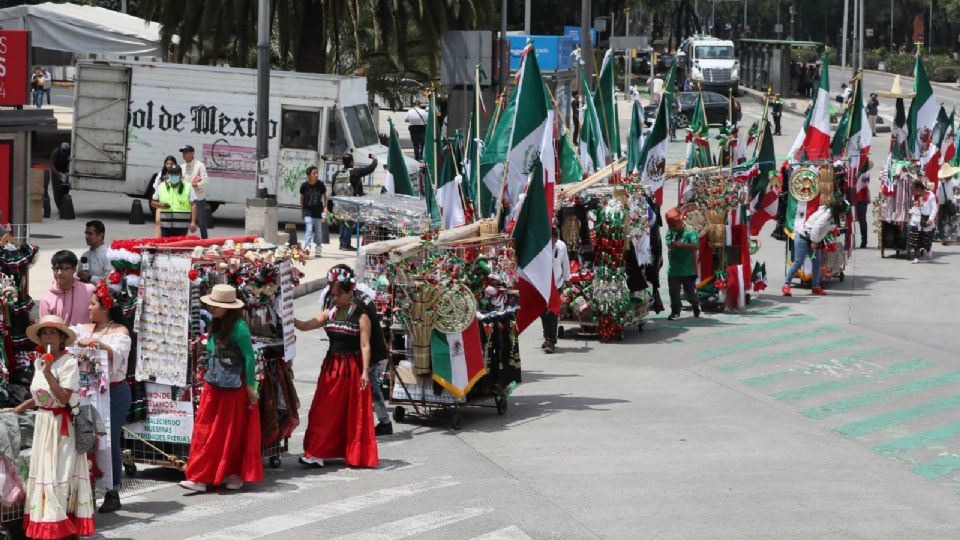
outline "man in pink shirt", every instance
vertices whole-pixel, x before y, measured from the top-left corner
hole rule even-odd
[[[40,317],[50,314],[60,316],[68,327],[91,322],[89,310],[90,299],[96,289],[94,285],[81,282],[76,279],[76,273],[78,261],[76,256],[72,251],[62,250],[55,253],[51,259],[51,266],[54,276],[54,280],[50,288],[40,301]]]

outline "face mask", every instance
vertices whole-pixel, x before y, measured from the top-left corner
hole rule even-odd
[[[171,174],[168,178],[168,182],[172,185],[177,185],[179,184],[181,180],[180,176],[172,175]]]

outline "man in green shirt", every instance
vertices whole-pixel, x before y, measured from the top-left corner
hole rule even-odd
[[[674,320],[679,318],[681,310],[681,286],[688,302],[692,305],[694,316],[699,317],[701,313],[696,285],[695,255],[699,247],[699,237],[697,232],[685,228],[683,215],[675,208],[667,212],[666,219],[669,229],[666,235],[666,242],[669,250],[668,255],[668,283],[671,306],[671,313],[667,320]]]

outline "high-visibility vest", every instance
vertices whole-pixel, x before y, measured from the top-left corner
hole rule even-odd
[[[190,201],[190,187],[187,185],[182,185],[175,187],[171,186],[167,181],[163,181],[157,190],[159,203],[169,205],[169,208],[158,209],[161,213],[160,217],[162,229],[188,229],[192,219],[192,205]]]

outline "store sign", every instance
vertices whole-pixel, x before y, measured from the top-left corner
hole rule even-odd
[[[0,141],[0,223],[10,223],[12,208],[11,202],[12,198],[13,172],[13,141]]]
[[[25,30],[0,30],[0,106],[12,106],[28,104],[28,84],[30,72],[28,63],[29,41],[29,33]]]
[[[190,394],[181,388],[151,383],[145,383],[147,402],[147,420],[126,426],[133,434],[148,441],[178,443],[190,443],[193,431],[194,413]],[[127,438],[135,438],[128,434]]]

